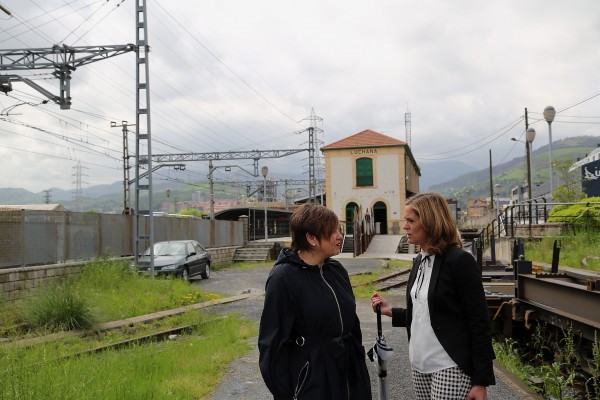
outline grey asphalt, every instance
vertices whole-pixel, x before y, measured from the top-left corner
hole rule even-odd
[[[252,347],[251,351],[231,363],[223,380],[210,398],[214,400],[229,400],[233,399],[248,400],[273,399],[262,380],[258,366],[258,352],[256,344],[257,338],[253,338],[248,341]],[[411,383],[406,330],[402,328],[392,328],[390,318],[382,317],[383,332],[389,345],[394,349],[394,355],[389,363],[387,383],[389,399],[406,399],[415,398]],[[235,295],[245,292],[253,292],[260,293],[263,289],[270,267],[250,270],[226,270],[213,272],[210,279],[196,282],[201,289]],[[495,368],[497,384],[488,388],[488,398],[500,400],[542,399],[528,390],[515,378],[499,366]],[[372,346],[377,334],[376,317],[372,310],[368,299],[358,299],[357,304],[357,313],[359,317],[363,334],[363,344],[367,350]],[[258,323],[262,309],[263,295],[247,300],[214,307],[212,312],[236,312]],[[357,257],[347,254],[337,256],[350,274],[376,269],[384,263],[383,259],[374,258],[372,253]],[[373,399],[378,399],[378,385],[377,366],[367,359],[367,364],[370,373],[373,393]],[[396,294],[387,294],[386,297],[395,305],[402,307],[405,303],[404,294],[400,292]],[[414,255],[396,255],[380,250],[381,258],[395,258],[411,260]]]

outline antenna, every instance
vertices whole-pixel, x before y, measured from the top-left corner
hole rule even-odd
[[[407,108],[407,112],[405,114],[405,125],[406,137],[406,141],[409,147],[411,147],[411,113],[410,113]]]

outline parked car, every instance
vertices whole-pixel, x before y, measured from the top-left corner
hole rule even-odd
[[[179,240],[175,241],[154,242],[154,269],[157,276],[173,275],[181,278],[187,281],[193,278],[200,277],[207,280],[210,276],[210,270],[211,258],[209,252],[201,245],[197,241],[191,240]],[[150,275],[150,247],[138,258],[137,270],[144,274]]]

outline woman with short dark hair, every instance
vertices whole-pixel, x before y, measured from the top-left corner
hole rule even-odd
[[[260,368],[264,381],[276,400],[290,399],[323,400],[341,399],[368,400],[372,398],[369,378],[355,300],[347,271],[338,261],[330,258],[340,253],[343,238],[339,231],[339,220],[334,212],[321,205],[304,204],[295,211],[290,220],[292,242],[291,249],[283,248],[267,280],[264,307],[261,319],[258,342]]]
[[[479,268],[473,256],[462,249],[462,245],[457,227],[444,197],[436,193],[429,192],[418,194],[408,199],[404,211],[404,227],[409,243],[419,245],[421,252],[414,262],[407,285],[407,308],[392,308],[386,299],[376,292],[371,296],[373,311],[379,306],[382,314],[392,317],[392,325],[407,327],[409,342],[409,352],[413,381],[417,399],[462,400],[466,399],[487,400],[487,386],[495,384],[493,368],[494,353],[492,344],[490,319]]]

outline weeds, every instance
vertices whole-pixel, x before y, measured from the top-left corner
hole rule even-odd
[[[24,321],[34,328],[46,328],[54,331],[90,328],[96,320],[92,306],[85,298],[81,296],[69,281],[60,284],[52,286],[31,297],[26,301],[24,309]]]
[[[575,343],[575,337],[572,326],[570,323],[567,329],[562,331],[563,337],[560,341],[560,345],[558,349],[560,360],[568,375],[574,374],[576,369],[579,364],[579,357],[577,353],[577,347]]]
[[[565,399],[564,395],[567,388],[573,385],[575,377],[575,372],[573,371],[566,375],[563,374],[563,364],[556,361],[548,365],[542,365],[538,370],[538,374],[543,382],[543,391],[546,396],[552,396],[552,397],[560,400]]]
[[[600,256],[597,252],[590,253],[590,249],[598,249],[597,245],[599,238],[598,233],[588,233],[576,235],[563,235],[559,237],[544,237],[539,241],[527,241],[525,244],[525,252],[528,259],[549,264],[552,262],[552,251],[547,250],[553,248],[554,239],[561,239],[560,265],[591,270],[594,271],[600,271],[600,259],[587,258],[588,266],[582,265],[582,259],[591,255]]]
[[[21,349],[0,347],[0,382],[0,399],[90,400],[94,399],[113,400],[127,399],[131,400],[204,399],[215,389],[226,370],[226,365],[233,359],[247,352],[251,346],[248,339],[257,335],[256,324],[244,320],[233,314],[225,318],[211,319],[194,312],[197,327],[189,335],[180,335],[172,340],[132,344],[125,348],[64,358],[66,347],[62,343]],[[73,341],[81,342],[86,339],[72,338]]]
[[[589,399],[596,399],[600,398],[600,346],[597,335],[597,330],[594,333],[594,341],[592,345],[592,361],[590,366],[591,370],[591,376],[586,382],[586,394]]]
[[[494,349],[497,359],[502,365],[514,375],[518,377],[521,381],[526,382],[530,381],[534,369],[529,365],[523,362],[517,342],[511,339],[507,339],[502,342],[494,342]]]

